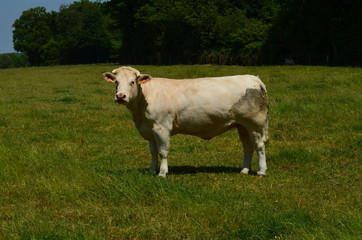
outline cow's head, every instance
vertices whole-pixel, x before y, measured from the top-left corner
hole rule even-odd
[[[140,87],[139,85],[144,83],[150,80],[151,76],[146,74],[142,74],[137,70],[131,67],[122,67],[115,69],[111,72],[103,73],[103,77],[107,82],[114,83],[116,87],[115,101],[119,103],[127,104],[131,102],[136,99],[139,91]]]

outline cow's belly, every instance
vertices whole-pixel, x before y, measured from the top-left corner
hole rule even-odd
[[[200,111],[196,112],[183,113],[177,116],[174,121],[172,134],[186,134],[190,135],[197,136],[204,139],[210,139],[225,132],[226,131],[236,126],[234,119],[230,118],[230,115],[226,112],[221,111],[212,113],[212,114]]]
[[[208,126],[202,126],[205,128],[197,128],[193,129],[187,128],[180,128],[173,131],[173,135],[176,134],[184,134],[196,136],[201,138],[207,140],[211,139],[235,127],[237,125],[234,123],[231,124],[222,126],[214,126],[216,125]]]

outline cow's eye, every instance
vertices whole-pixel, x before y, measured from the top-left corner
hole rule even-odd
[[[130,84],[132,86],[136,83],[133,81],[131,81]]]

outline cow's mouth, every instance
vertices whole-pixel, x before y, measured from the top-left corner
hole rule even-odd
[[[119,104],[124,104],[128,102],[124,99],[115,99],[115,102]]]

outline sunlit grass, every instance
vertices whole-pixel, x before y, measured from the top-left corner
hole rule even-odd
[[[239,174],[242,161],[242,148],[235,131],[228,132],[210,141],[179,135],[172,138],[169,160],[170,172],[167,179],[161,179],[149,174],[147,170],[150,158],[146,141],[139,136],[126,109],[113,102],[114,87],[102,80],[101,74],[118,66],[111,65],[84,65],[0,70],[0,239],[227,239],[362,239],[361,171],[362,120],[361,115],[362,69],[356,68],[303,67],[176,66],[165,67],[147,66],[134,66],[142,72],[163,77],[184,78],[241,74],[258,74],[267,86],[271,104],[270,143],[267,148],[268,176],[264,179]],[[253,168],[257,166],[254,159]]]

